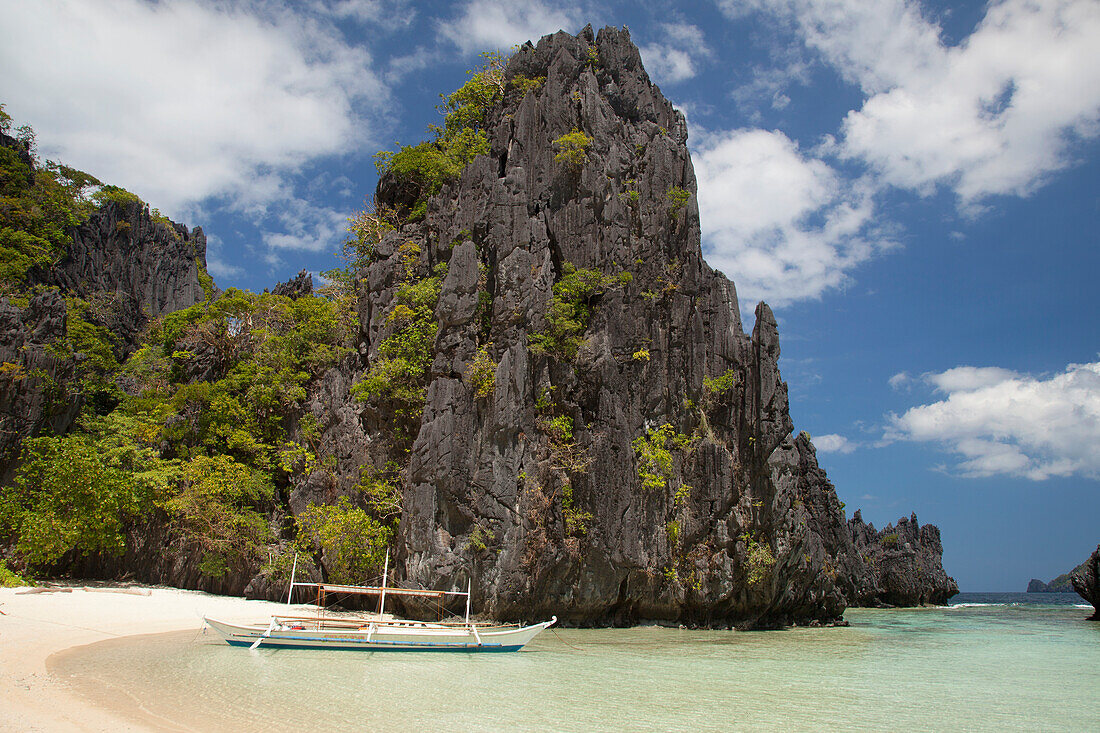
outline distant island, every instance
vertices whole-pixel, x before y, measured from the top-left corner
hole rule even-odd
[[[1028,593],[1071,593],[1075,592],[1074,588],[1071,581],[1071,576],[1075,573],[1083,572],[1087,563],[1087,561],[1077,566],[1073,569],[1063,574],[1056,577],[1048,583],[1045,583],[1041,580],[1033,578],[1029,582],[1026,591]]]

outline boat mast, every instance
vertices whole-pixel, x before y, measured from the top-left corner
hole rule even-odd
[[[290,586],[288,590],[288,594],[287,605],[290,606],[293,592],[297,561],[298,557],[298,553],[296,551],[295,555],[292,569],[292,573],[290,582]]]
[[[385,601],[388,570],[388,549],[387,549],[384,568],[384,572],[380,598],[380,602],[378,614],[380,620],[384,612],[384,607]]]
[[[466,602],[465,623],[469,625],[470,604],[472,585],[472,578],[468,578],[468,589],[466,594],[467,598]]]

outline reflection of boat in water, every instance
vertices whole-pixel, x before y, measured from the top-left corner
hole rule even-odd
[[[318,613],[312,617],[274,615],[268,624],[238,625],[207,618],[203,619],[231,645],[255,648],[259,646],[284,648],[386,651],[442,651],[495,652],[518,651],[544,629],[555,623],[556,619],[531,625],[498,625],[473,622],[469,619],[470,592],[421,590],[387,586],[384,573],[382,586],[355,586],[319,583],[295,583],[292,578],[288,603],[295,588],[315,588]],[[466,596],[465,620],[428,622],[387,618],[384,612],[386,596],[414,597],[436,602],[442,613],[446,596]],[[351,595],[378,595],[379,612],[373,617],[325,617],[325,604],[328,594]]]

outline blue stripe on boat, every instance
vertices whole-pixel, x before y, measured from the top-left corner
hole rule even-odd
[[[423,642],[350,642],[342,639],[339,644],[355,643],[355,646],[338,646],[334,643],[325,645],[311,644],[285,644],[276,639],[265,639],[265,642],[276,642],[267,644],[266,649],[294,649],[305,650],[328,649],[348,651],[369,651],[478,652],[494,653],[519,651],[523,646],[517,645],[508,646],[487,644],[483,646],[459,644],[442,645]],[[244,641],[236,640],[226,640],[228,644],[235,646],[250,647],[256,639],[252,638]],[[279,637],[284,640],[289,637]],[[262,643],[260,648],[265,648]]]

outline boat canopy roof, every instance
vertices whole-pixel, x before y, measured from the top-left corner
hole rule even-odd
[[[435,590],[412,589],[389,586],[361,586],[320,583],[293,583],[292,585],[298,587],[314,587],[325,593],[337,593],[367,595],[380,595],[384,592],[388,596],[405,596],[435,598],[440,599],[446,595],[467,596],[467,592]]]

